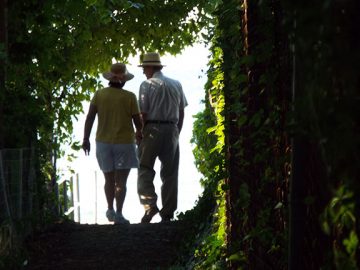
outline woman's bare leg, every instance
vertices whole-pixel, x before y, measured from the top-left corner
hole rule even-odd
[[[104,173],[105,181],[104,189],[107,202],[108,206],[108,209],[113,209],[113,204],[115,196],[115,171],[111,171],[113,172],[108,172]]]
[[[118,213],[122,213],[123,206],[126,195],[127,190],[126,186],[127,180],[130,170],[131,169],[122,169],[120,170],[116,170],[115,173],[115,195],[116,205],[116,209]]]

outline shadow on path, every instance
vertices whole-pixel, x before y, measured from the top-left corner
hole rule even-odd
[[[175,262],[180,252],[179,247],[186,231],[186,226],[180,220],[175,222],[165,223],[118,225],[82,225],[75,223],[67,222],[53,225],[43,232],[39,233],[28,240],[27,245],[29,254],[28,265],[23,269],[32,270],[57,269],[61,270],[102,269],[106,270],[157,269],[169,269],[171,265]]]

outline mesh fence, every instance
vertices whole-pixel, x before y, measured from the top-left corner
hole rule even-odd
[[[1,149],[0,152],[0,255],[9,250],[11,250],[15,237],[15,231],[14,224],[18,221],[20,221],[30,217],[33,211],[33,206],[35,190],[35,179],[34,158],[35,154],[33,148],[20,148],[18,149]],[[24,230],[28,230],[25,225]]]

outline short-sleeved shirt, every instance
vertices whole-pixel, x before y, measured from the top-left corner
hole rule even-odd
[[[163,73],[158,71],[154,73],[153,77],[145,81],[140,85],[139,96],[139,104],[141,112],[146,113],[148,120],[153,120],[170,121],[177,123],[179,119],[179,110],[185,108],[188,104],[185,96],[183,92],[182,86],[179,81],[169,78],[163,75]]]
[[[97,91],[92,99],[91,104],[97,107],[98,121],[98,125],[96,135],[96,140],[103,143],[120,144],[127,144],[134,143],[135,141],[134,129],[132,119],[133,115],[139,114],[139,109],[136,96],[135,94],[129,91],[112,87],[108,87]]]

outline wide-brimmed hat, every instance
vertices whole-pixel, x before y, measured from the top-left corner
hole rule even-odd
[[[122,82],[125,82],[131,80],[134,76],[133,74],[129,73],[127,69],[125,64],[121,63],[114,63],[116,64],[112,64],[110,71],[104,72],[103,75],[104,78],[110,81],[114,80],[114,77],[115,79],[117,75],[124,75]]]
[[[158,53],[154,52],[150,52],[145,54],[144,54],[142,59],[142,63],[139,65],[137,66],[141,67],[148,66],[165,66],[163,65],[162,65],[160,59],[160,55]]]

